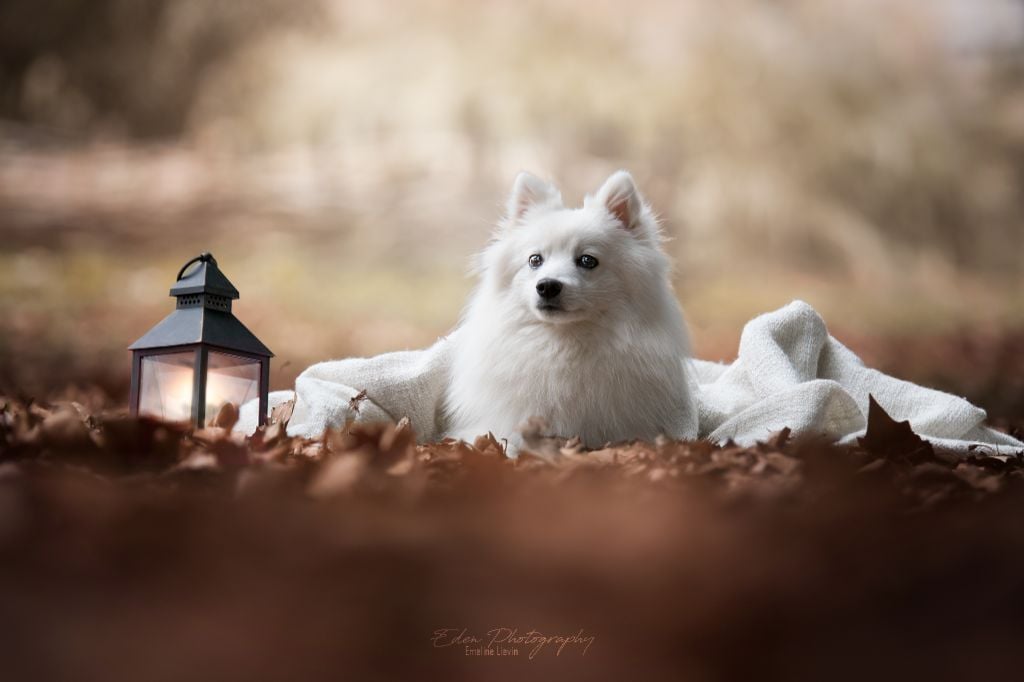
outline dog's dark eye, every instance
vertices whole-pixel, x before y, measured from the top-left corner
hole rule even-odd
[[[594,257],[588,254],[583,254],[577,261],[577,265],[585,269],[592,269],[598,267],[598,260]]]
[[[529,257],[528,262],[530,267],[534,269],[539,268],[543,263],[543,257],[538,254],[534,254]]]

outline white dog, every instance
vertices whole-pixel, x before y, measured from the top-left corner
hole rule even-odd
[[[443,403],[450,435],[470,441],[487,432],[508,440],[510,455],[522,444],[521,428],[530,417],[542,417],[552,436],[579,437],[588,448],[635,439],[652,439],[662,434],[675,438],[694,438],[697,433],[697,415],[688,370],[688,338],[685,324],[668,278],[669,268],[657,222],[626,171],[618,171],[579,209],[565,208],[556,187],[525,172],[516,178],[504,219],[477,264],[480,283],[471,298],[453,340],[453,367]]]

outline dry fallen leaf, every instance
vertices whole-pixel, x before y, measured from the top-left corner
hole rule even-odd
[[[47,415],[43,420],[39,429],[39,439],[45,446],[55,448],[62,448],[70,450],[89,449],[94,448],[90,430],[86,426],[78,412],[70,407],[62,407]]]
[[[325,463],[311,483],[308,490],[310,497],[321,499],[350,493],[356,489],[357,485],[367,470],[366,460],[361,454],[353,453],[344,453],[333,456]]]
[[[360,391],[349,400],[349,409],[355,414],[359,413],[361,403],[367,399],[367,393],[365,389]]]
[[[294,399],[284,402],[274,407],[271,412],[271,416],[269,421],[271,425],[279,424],[283,427],[287,425],[291,418],[294,410],[295,403]]]
[[[230,402],[226,402],[221,407],[217,414],[211,422],[211,426],[219,427],[230,431],[237,422],[239,418],[238,408]]]
[[[897,457],[912,461],[927,461],[934,458],[934,451],[930,444],[914,433],[908,421],[895,422],[875,400],[873,396],[869,396],[869,411],[865,436],[858,439],[861,446],[872,454],[889,457]]]

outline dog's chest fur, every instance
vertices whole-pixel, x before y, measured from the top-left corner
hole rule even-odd
[[[687,393],[678,340],[646,339],[644,343],[626,345],[611,338],[602,338],[601,333],[570,333],[537,325],[503,330],[500,324],[491,329],[460,329],[446,407],[453,435],[468,440],[489,430],[517,444],[520,427],[532,416],[543,416],[551,434],[567,437],[580,436],[587,447],[600,447],[603,443],[636,438],[652,439],[663,433],[674,433],[681,411],[678,403]]]

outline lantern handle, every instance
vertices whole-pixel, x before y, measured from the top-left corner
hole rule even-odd
[[[211,263],[215,266],[218,264],[212,254],[208,252],[204,252],[198,256],[191,259],[182,266],[177,275],[176,281],[180,281],[182,279],[185,272],[191,265],[197,262]]]

